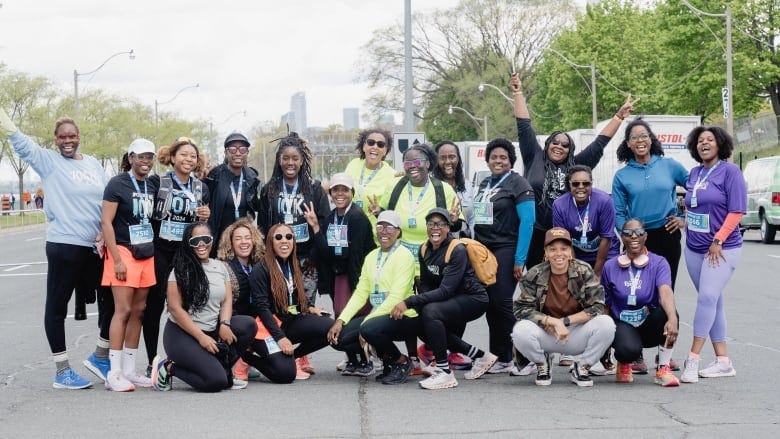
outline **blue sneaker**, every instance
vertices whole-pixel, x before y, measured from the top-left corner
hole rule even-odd
[[[110,362],[108,358],[102,359],[96,357],[93,352],[87,359],[83,361],[85,367],[99,378],[105,382],[107,378],[108,373],[110,369]]]
[[[93,383],[83,378],[70,368],[68,368],[63,371],[55,374],[55,380],[53,384],[53,388],[71,389],[71,390],[88,388],[92,386]]]

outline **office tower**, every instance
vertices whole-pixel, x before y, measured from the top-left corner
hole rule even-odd
[[[359,108],[343,108],[343,127],[346,131],[359,129]]]

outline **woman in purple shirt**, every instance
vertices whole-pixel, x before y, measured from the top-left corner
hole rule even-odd
[[[746,183],[739,168],[726,160],[732,156],[733,140],[725,130],[717,127],[698,127],[688,135],[687,147],[692,157],[701,165],[691,170],[686,186],[686,246],[684,253],[689,274],[698,292],[698,298],[693,324],[693,341],[681,379],[685,383],[697,382],[699,377],[713,378],[735,376],[736,372],[728,356],[726,344],[726,319],[724,309],[724,289],[740,260],[742,240],[738,225],[746,210],[747,196]],[[701,352],[708,335],[713,345],[716,359],[704,369],[697,370]]]
[[[616,325],[615,337],[613,343],[615,357],[618,362],[616,382],[628,383],[633,381],[631,363],[639,359],[643,348],[658,346],[658,360],[659,366],[656,372],[655,383],[665,387],[679,386],[679,381],[670,368],[673,347],[678,335],[678,320],[673,291],[671,287],[671,273],[669,264],[664,257],[649,252],[645,246],[648,235],[641,220],[633,218],[625,223],[621,232],[621,239],[626,251],[619,256],[608,260],[602,270],[601,283],[604,288],[607,308]]]
[[[620,251],[620,243],[615,233],[614,227],[615,213],[614,206],[610,195],[598,189],[592,188],[592,175],[591,168],[585,165],[574,165],[569,168],[566,177],[566,186],[571,190],[562,195],[553,202],[553,226],[566,228],[572,237],[576,258],[591,265],[597,277],[601,275],[602,269],[607,259],[617,256]]]

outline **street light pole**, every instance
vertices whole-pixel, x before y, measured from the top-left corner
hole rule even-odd
[[[170,99],[166,101],[160,102],[155,99],[154,104],[155,112],[154,110],[155,120],[155,126],[159,125],[158,124],[158,106],[167,104],[173,102],[182,92],[191,88],[199,88],[199,83],[192,85],[188,86],[181,89]]]
[[[404,129],[408,132],[414,132],[414,119],[413,86],[412,57],[412,38],[411,23],[412,19],[411,8],[411,0],[405,0],[404,5],[404,57],[405,67],[404,71],[405,75],[405,99],[404,122]]]
[[[482,123],[481,125],[479,119],[463,108],[456,106],[450,105],[448,109],[448,114],[453,114],[453,110],[458,110],[463,112],[473,120],[477,126],[483,128],[483,135],[486,142],[488,141],[488,136],[487,117],[486,115],[482,117]]]
[[[733,75],[732,64],[733,60],[732,43],[732,18],[730,8],[727,3],[724,14],[718,14],[705,12],[693,6],[686,0],[681,0],[682,3],[696,14],[713,17],[725,18],[726,30],[726,46],[725,50],[726,62],[726,96],[723,96],[724,116],[726,119],[728,133],[733,136],[734,132],[733,110],[734,106],[733,103],[734,99],[733,94]]]
[[[591,71],[591,81],[590,89],[592,97],[592,124],[595,130],[598,122],[597,105],[596,80],[596,73],[595,62],[593,62],[589,65],[582,65],[574,63],[555,49],[549,48],[547,49],[561,57],[566,63],[575,68],[589,68]]]
[[[128,51],[118,52],[110,56],[101,64],[95,69],[91,71],[83,73],[79,73],[75,68],[73,72],[74,78],[74,120],[78,120],[79,114],[79,105],[78,82],[78,77],[83,76],[90,75],[95,73],[101,69],[112,59],[117,56],[124,54],[128,54],[131,61],[135,59],[134,50],[132,49]]]
[[[485,87],[489,87],[495,90],[501,94],[513,107],[514,103],[514,100],[504,93],[501,89],[494,85],[487,83],[480,83],[478,86],[478,91],[483,92]]]

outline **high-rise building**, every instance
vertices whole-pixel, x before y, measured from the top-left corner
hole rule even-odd
[[[302,137],[305,133],[307,128],[307,119],[306,100],[304,92],[297,92],[291,96],[290,112],[293,114],[293,118],[288,118],[291,130],[298,132]]]
[[[343,108],[343,127],[346,131],[359,129],[359,108]]]

